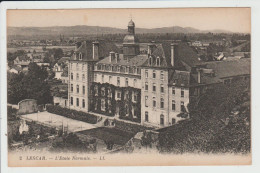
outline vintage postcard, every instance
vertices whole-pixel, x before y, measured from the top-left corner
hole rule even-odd
[[[19,167],[128,166],[219,165],[251,165],[251,82],[251,8],[204,8],[106,8],[61,9],[8,9],[6,14],[7,30],[7,73],[7,111],[8,167]]]

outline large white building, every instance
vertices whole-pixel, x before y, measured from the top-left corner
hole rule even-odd
[[[86,112],[93,112],[117,119],[121,119],[136,122],[146,126],[163,127],[171,125],[181,120],[189,118],[188,109],[187,107],[192,98],[195,98],[208,87],[213,84],[224,82],[227,79],[231,79],[235,76],[247,80],[250,73],[250,60],[248,59],[242,63],[232,62],[238,65],[241,69],[232,74],[221,72],[222,76],[219,76],[218,70],[222,69],[218,63],[206,63],[199,61],[197,55],[187,43],[183,42],[174,42],[152,43],[147,44],[147,54],[140,54],[138,39],[135,34],[135,23],[131,20],[128,25],[128,32],[123,41],[123,50],[118,49],[112,42],[96,41],[92,43],[84,42],[78,44],[74,53],[69,63],[69,73],[68,92],[69,108]]]

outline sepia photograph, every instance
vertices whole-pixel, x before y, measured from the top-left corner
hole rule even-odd
[[[220,165],[252,165],[251,130],[251,7],[205,8],[106,8],[63,9],[8,9],[6,13],[7,51],[6,61],[7,87],[7,133],[8,167],[89,166],[125,166]]]

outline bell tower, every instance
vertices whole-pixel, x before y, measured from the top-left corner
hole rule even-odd
[[[135,24],[132,19],[131,19],[128,24],[128,32],[123,41],[123,50],[124,58],[126,59],[131,58],[139,54],[140,53],[139,42],[138,38],[135,35]]]

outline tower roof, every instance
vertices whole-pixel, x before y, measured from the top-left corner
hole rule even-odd
[[[135,23],[131,20],[133,19],[131,19],[128,24],[128,26],[132,26],[135,27]]]

